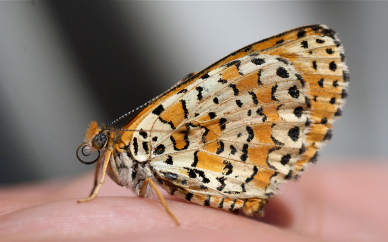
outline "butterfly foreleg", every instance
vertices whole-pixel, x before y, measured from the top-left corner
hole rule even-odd
[[[108,164],[111,156],[112,151],[111,150],[107,150],[106,152],[105,159],[103,162],[103,165],[100,179],[98,182],[99,168],[97,164],[97,166],[95,175],[94,188],[90,196],[87,198],[81,199],[77,201],[80,202],[87,202],[93,200],[97,195],[100,189],[104,183],[107,171]]]

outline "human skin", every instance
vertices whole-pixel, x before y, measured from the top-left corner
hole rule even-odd
[[[118,186],[108,178],[96,199],[87,203],[77,203],[78,199],[87,196],[91,189],[93,178],[91,173],[76,178],[12,187],[4,187],[0,189],[0,241],[67,241],[71,240],[94,241],[221,241],[346,241],[388,241],[388,187],[388,169],[387,162],[353,161],[327,162],[321,161],[316,165],[311,165],[301,176],[298,182],[291,182],[282,186],[278,195],[270,201],[266,208],[266,214],[263,218],[238,215],[215,209],[196,205],[163,193],[171,209],[182,222],[178,227],[164,209],[157,197],[147,198],[136,197],[132,191]]]

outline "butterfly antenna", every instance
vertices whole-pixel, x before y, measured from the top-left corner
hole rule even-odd
[[[155,100],[161,96],[162,95],[158,95],[158,96],[150,100],[134,109],[126,113],[115,120],[104,127],[108,127],[112,125],[113,125],[123,119],[136,112],[148,105]]]
[[[113,125],[123,119],[136,112],[148,105],[157,99],[161,96],[162,96],[167,92],[175,88],[181,84],[182,82],[183,81],[181,80],[173,86],[171,88],[165,92],[157,96],[143,104],[136,108],[126,113],[115,120],[104,127],[108,127],[112,125]],[[193,76],[194,75],[189,75],[193,73],[190,73],[187,78],[182,79],[185,80],[188,78]]]

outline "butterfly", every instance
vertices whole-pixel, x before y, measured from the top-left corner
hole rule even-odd
[[[240,210],[247,215],[262,214],[269,198],[275,195],[281,183],[297,178],[308,164],[316,161],[318,151],[332,136],[333,122],[341,115],[347,93],[349,77],[342,45],[333,30],[324,25],[311,25],[297,28],[246,46],[225,57],[202,71],[192,74],[161,95],[135,110],[136,114],[120,127],[114,126],[134,112],[129,112],[108,125],[100,126],[93,120],[86,133],[84,143],[79,146],[76,157],[85,164],[97,161],[96,175],[92,194],[79,202],[90,201],[96,197],[107,173],[118,185],[132,188],[139,197],[148,197],[152,189],[156,191],[164,206],[179,225],[179,220],[172,212],[158,189],[157,184],[173,195],[194,203],[230,211]],[[90,155],[92,151],[98,151],[98,157],[90,162],[86,162],[82,156]]]

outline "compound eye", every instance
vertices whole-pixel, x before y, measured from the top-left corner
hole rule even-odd
[[[95,148],[99,150],[104,148],[106,146],[108,139],[107,135],[103,133],[101,133],[97,134],[93,139],[92,142],[92,146]]]

